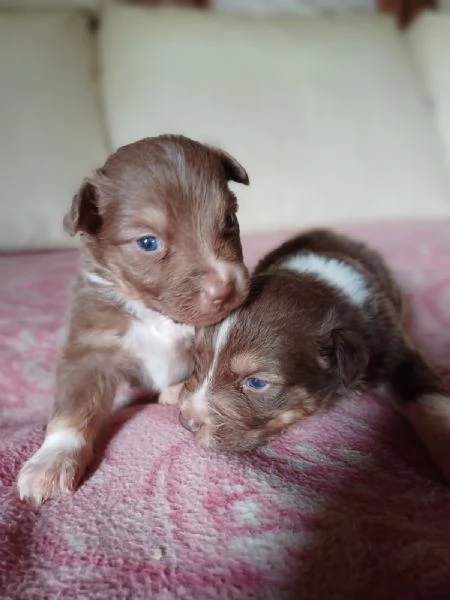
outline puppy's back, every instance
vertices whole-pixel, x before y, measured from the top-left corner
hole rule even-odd
[[[259,274],[275,268],[279,268],[284,263],[292,257],[311,255],[335,260],[344,265],[361,272],[371,286],[385,295],[392,303],[398,313],[402,312],[403,306],[401,292],[383,258],[374,250],[368,247],[364,243],[349,238],[344,235],[325,229],[313,229],[290,239],[280,246],[269,253],[257,264],[254,273]]]

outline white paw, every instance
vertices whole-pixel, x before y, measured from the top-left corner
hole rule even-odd
[[[75,434],[67,435],[68,432],[58,432],[48,436],[41,447],[22,467],[19,473],[17,484],[20,498],[24,500],[30,500],[39,504],[62,493],[68,493],[74,490],[87,464],[87,457],[86,446],[80,445],[81,439],[75,444]]]
[[[174,406],[178,405],[180,394],[183,384],[177,384],[166,389],[159,395],[158,402],[163,405],[167,405]]]

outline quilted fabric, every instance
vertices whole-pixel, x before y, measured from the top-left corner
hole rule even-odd
[[[292,430],[267,447],[247,456],[221,456],[199,451],[180,425],[172,408],[155,405],[126,406],[118,409],[96,466],[81,488],[72,496],[62,497],[37,508],[19,502],[14,482],[20,464],[40,445],[52,395],[54,365],[63,330],[67,287],[76,266],[75,252],[13,255],[0,257],[0,598],[5,599],[228,599],[366,599],[425,600],[450,598],[450,493],[409,426],[375,395],[344,403]],[[442,224],[362,226],[350,230],[382,250],[396,271],[411,301],[414,337],[445,374],[450,354],[450,221]],[[246,255],[250,263],[285,236],[279,234],[245,240]]]

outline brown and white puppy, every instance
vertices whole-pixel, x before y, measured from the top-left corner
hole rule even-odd
[[[191,373],[194,327],[219,322],[247,296],[249,276],[243,263],[237,216],[237,200],[228,187],[228,180],[248,184],[248,176],[244,168],[228,154],[180,136],[162,136],[142,140],[119,149],[81,186],[64,221],[65,228],[72,235],[82,233],[81,263],[74,287],[70,311],[68,333],[57,370],[55,403],[42,447],[22,467],[18,480],[19,496],[40,502],[61,492],[73,490],[91,460],[95,440],[110,411],[118,384],[124,379],[158,393],[184,380]]]
[[[247,451],[338,400],[372,389],[382,388],[409,419],[446,476],[450,479],[450,400],[441,381],[408,340],[403,327],[401,294],[382,258],[364,245],[328,231],[314,230],[289,241],[265,257],[256,269],[247,301],[218,325],[199,330],[196,342],[196,357],[193,374],[183,387],[180,398],[180,422],[195,434],[197,442],[202,446],[223,451]]]

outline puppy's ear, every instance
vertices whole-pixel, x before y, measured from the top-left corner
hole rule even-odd
[[[216,151],[218,153],[224,172],[227,181],[234,181],[240,184],[249,185],[249,178],[246,170],[236,159],[226,152],[217,148]]]
[[[85,233],[91,235],[95,235],[100,229],[102,223],[102,219],[99,212],[98,201],[98,189],[92,181],[86,180],[72,200],[71,208],[64,218],[63,225],[66,232],[73,236],[79,233]]]
[[[334,370],[338,377],[344,387],[349,387],[363,376],[368,364],[369,358],[369,352],[360,334],[356,331],[343,325],[339,321],[334,311],[331,311],[322,326],[318,340],[318,347],[321,363],[324,368],[328,370]]]
[[[335,328],[331,333],[331,362],[337,368],[340,380],[345,387],[349,387],[363,376],[368,364],[369,356],[368,350],[361,336],[356,332],[350,329],[344,328]]]

